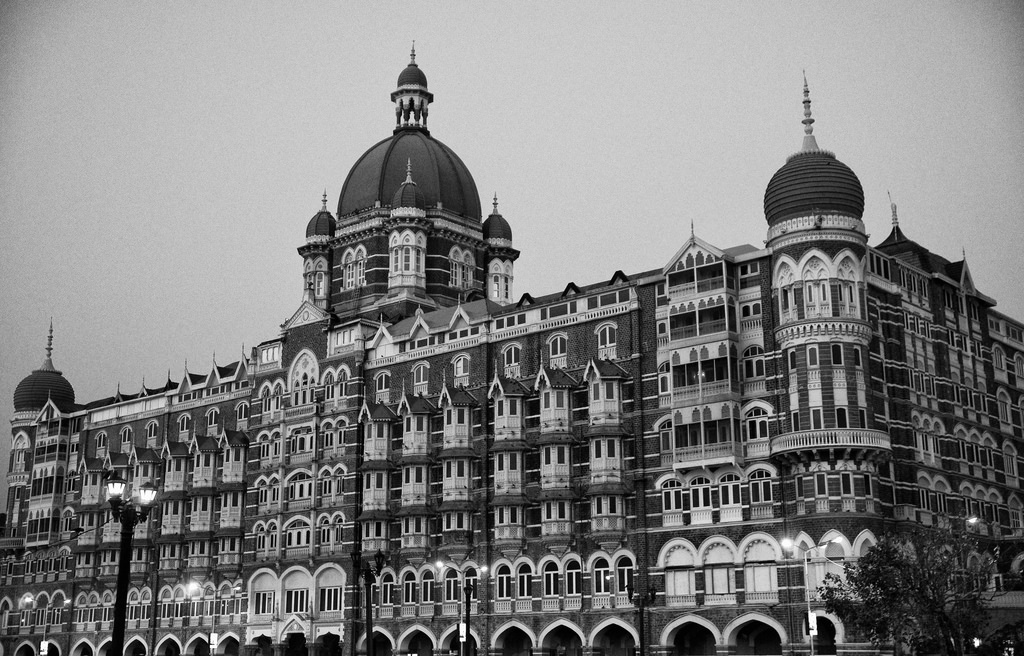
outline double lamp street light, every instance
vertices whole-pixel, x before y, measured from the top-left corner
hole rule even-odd
[[[359,550],[351,552],[351,557],[353,568],[353,575],[356,581],[356,585],[358,589],[358,579],[361,569],[365,587],[366,601],[366,650],[367,656],[374,656],[375,652],[373,638],[372,591],[377,579],[380,575],[387,560],[386,555],[379,549],[374,557],[375,568],[368,562],[362,561],[362,554]],[[352,642],[353,646],[352,652],[355,656],[356,635],[353,630]]]
[[[157,490],[151,483],[143,484],[138,491],[139,502],[137,507],[131,500],[124,499],[128,483],[115,472],[109,476],[106,483],[109,501],[114,518],[121,523],[120,546],[115,603],[111,643],[107,651],[108,656],[123,656],[127,611],[127,598],[130,579],[131,550],[135,527],[141,522],[146,521],[156,500]]]

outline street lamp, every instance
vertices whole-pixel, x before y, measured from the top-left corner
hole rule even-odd
[[[802,547],[789,538],[785,538],[781,541],[783,548],[794,552],[798,548],[803,551],[803,564],[804,582],[806,602],[806,619],[808,630],[808,638],[809,642],[810,656],[814,656],[814,636],[816,633],[816,619],[812,619],[811,607],[810,590],[808,586],[808,557],[811,552],[828,546],[828,544],[841,542],[841,538],[835,537],[810,547]]]
[[[639,641],[639,649],[638,654],[642,656],[646,656],[645,616],[645,612],[648,607],[655,604],[657,592],[652,586],[645,595],[634,591],[633,581],[630,581],[626,588],[630,598],[637,607],[639,619],[638,625]]]
[[[130,501],[126,501],[124,497],[127,489],[127,482],[115,473],[108,478],[106,483],[109,501],[114,518],[121,523],[120,550],[118,564],[118,572],[111,643],[107,651],[108,656],[123,656],[127,609],[127,599],[130,576],[131,546],[136,525],[147,520],[157,496],[157,490],[152,484],[146,483],[139,488],[139,503],[138,507]]]
[[[358,590],[358,579],[361,564],[366,597],[366,634],[367,656],[374,656],[372,605],[372,591],[377,579],[380,575],[387,560],[387,556],[379,549],[374,557],[375,568],[368,562],[363,562],[359,551],[353,551],[351,555],[353,566],[353,572],[357,581],[356,586]],[[355,655],[355,646],[356,638],[355,631],[353,631],[353,655]]]

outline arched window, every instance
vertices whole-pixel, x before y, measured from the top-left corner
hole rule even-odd
[[[711,481],[705,477],[695,477],[690,484],[691,508],[696,509],[711,508]]]
[[[623,556],[616,562],[616,584],[618,594],[624,594],[630,592],[633,587],[634,565],[632,559],[627,556]]]
[[[684,509],[683,496],[683,487],[681,481],[672,479],[665,482],[662,487],[663,512],[681,511]]]
[[[508,565],[500,565],[496,570],[496,595],[498,599],[511,599],[513,592],[513,582],[511,570]]]
[[[387,394],[390,389],[390,383],[391,377],[389,372],[385,371],[378,374],[375,380],[375,389],[378,396],[378,400],[380,400],[381,395]]]
[[[597,332],[598,348],[602,349],[615,347],[617,338],[617,327],[613,324],[607,324],[600,327]]]
[[[513,344],[506,347],[503,352],[503,361],[506,377],[518,377],[520,373],[519,367],[520,365],[520,348],[518,344]]]
[[[456,602],[461,599],[460,592],[460,586],[459,575],[456,570],[450,568],[446,570],[444,577],[444,602]]]
[[[739,506],[741,503],[740,488],[740,479],[738,475],[733,473],[723,475],[719,481],[720,506]]]
[[[406,572],[402,580],[402,602],[405,604],[413,604],[417,603],[417,581],[415,575],[411,572]]]
[[[192,422],[190,415],[186,414],[182,414],[178,419],[178,429],[180,433],[184,433],[190,431]]]
[[[611,594],[612,582],[612,575],[610,566],[605,558],[599,558],[594,561],[593,568],[593,584],[594,594],[603,595]]]
[[[218,428],[220,418],[220,414],[218,408],[212,408],[207,414],[207,425],[208,429],[212,432],[216,432]]]
[[[768,413],[762,408],[758,407],[753,407],[745,415],[744,420],[744,424],[746,431],[746,440],[764,439],[769,437]]]
[[[468,376],[470,360],[469,356],[463,356],[465,355],[454,358],[453,363],[453,373],[455,377]]]
[[[133,432],[131,428],[126,426],[120,432],[120,439],[122,447],[130,447],[132,440]]]
[[[434,601],[434,586],[435,578],[433,572],[429,570],[426,570],[423,575],[421,585],[421,593],[420,598],[422,603],[429,603]]]
[[[559,569],[556,563],[552,561],[548,561],[543,568],[543,582],[544,596],[552,597],[560,595],[560,586],[561,578]]]
[[[415,385],[427,385],[429,378],[429,369],[428,364],[422,363],[413,368],[413,381]]]
[[[517,569],[516,584],[516,588],[517,598],[524,599],[532,598],[532,569],[530,565],[526,563],[521,563]]]
[[[567,349],[567,338],[563,335],[559,334],[554,336],[550,339],[548,344],[549,348],[549,356],[552,358],[557,358],[566,355]]]
[[[107,449],[107,436],[105,432],[100,432],[96,437],[96,449]]]
[[[761,378],[765,376],[764,351],[760,346],[754,345],[745,350],[743,356],[743,364],[744,378],[747,379]]]
[[[146,436],[147,440],[152,440],[158,438],[158,430],[159,430],[157,422],[153,421],[146,425]]]
[[[750,473],[749,478],[749,487],[751,503],[769,503],[773,500],[771,484],[771,474],[767,470],[759,469]]]
[[[566,563],[565,584],[565,594],[569,596],[578,596],[582,594],[582,571],[580,562],[573,560]]]

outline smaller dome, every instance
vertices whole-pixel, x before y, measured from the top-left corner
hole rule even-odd
[[[326,203],[327,195],[325,190],[323,198],[323,205],[320,211],[310,219],[307,225],[306,232],[306,238],[315,237],[333,237],[336,227],[336,221],[332,214],[328,211]]]
[[[423,193],[412,179],[411,174],[411,158],[407,164],[407,176],[405,181],[399,186],[392,199],[391,207],[393,211],[400,208],[412,208],[420,210],[426,210],[426,200]]]
[[[20,381],[16,387],[13,396],[14,411],[37,410],[43,407],[49,398],[62,410],[68,410],[75,404],[75,392],[69,381],[63,377],[62,373],[54,368],[51,360],[52,344],[52,323],[51,325],[46,349],[47,354],[41,367]]]
[[[498,212],[497,205],[497,196],[495,195],[493,203],[493,211],[483,223],[483,236],[485,240],[499,239],[502,240],[512,241],[512,231],[510,226],[506,219]]]
[[[415,49],[413,45],[410,62],[407,66],[401,73],[398,78],[397,86],[399,87],[410,85],[415,85],[427,89],[427,79],[425,75],[415,62]]]

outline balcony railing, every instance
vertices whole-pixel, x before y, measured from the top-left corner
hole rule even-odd
[[[730,464],[742,464],[744,448],[742,443],[735,441],[717,443],[679,448],[673,451],[662,452],[662,466],[674,466],[681,469],[689,468],[695,465]]]
[[[771,438],[771,451],[772,455],[795,451],[812,450],[818,448],[855,448],[891,451],[891,444],[889,436],[886,432],[866,429],[830,429],[826,430],[813,430],[787,433]]]

